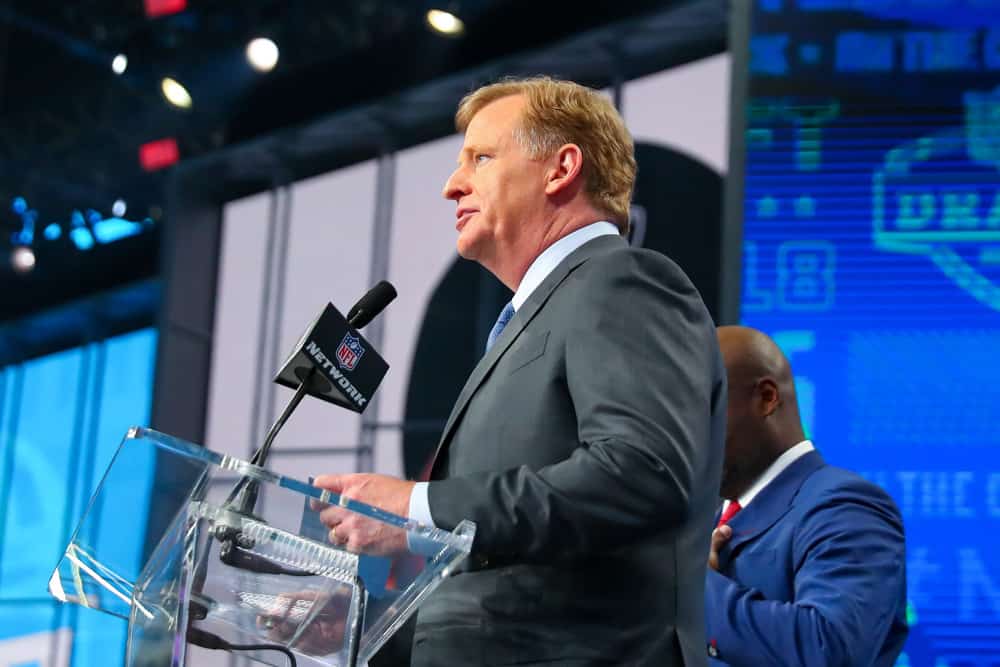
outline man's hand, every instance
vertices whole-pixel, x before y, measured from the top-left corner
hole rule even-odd
[[[710,551],[708,559],[708,566],[718,572],[719,566],[718,554],[722,547],[732,538],[732,529],[727,525],[722,525],[714,530],[711,537],[711,542]]]
[[[339,651],[344,647],[346,622],[350,604],[350,591],[345,585],[331,592],[306,591],[285,593],[276,596],[269,609],[257,617],[258,628],[265,631],[269,639],[280,642],[284,645],[296,637],[291,647],[312,656],[324,656]],[[301,627],[307,618],[312,619],[308,627]],[[320,611],[314,612],[317,604]]]
[[[329,538],[332,543],[345,546],[348,551],[373,555],[386,555],[406,551],[405,534],[403,530],[351,512],[337,506],[326,506],[320,513],[320,519],[330,530]],[[351,499],[375,506],[404,518],[408,516],[410,496],[415,483],[383,475],[369,474],[347,474],[343,475],[321,475],[314,480],[314,485]]]

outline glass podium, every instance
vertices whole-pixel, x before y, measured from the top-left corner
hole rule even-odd
[[[366,662],[470,552],[476,526],[464,521],[451,533],[426,526],[155,431],[135,427],[127,433],[91,500],[50,580],[49,591],[55,598],[123,617],[129,621],[126,667],[183,666],[189,644],[235,651],[265,665],[307,667],[353,667]],[[100,515],[109,512],[135,512],[145,549],[122,549],[120,535],[100,531]],[[327,541],[328,530],[319,520],[320,512],[334,512],[361,536],[377,536],[377,547],[337,546]],[[141,520],[148,504],[149,526]]]

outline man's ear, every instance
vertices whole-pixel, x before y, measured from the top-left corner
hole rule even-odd
[[[781,398],[777,382],[772,377],[764,377],[757,382],[756,392],[760,398],[759,407],[760,415],[764,417],[769,417],[774,413],[780,403]]]
[[[582,170],[583,158],[582,150],[575,144],[563,144],[553,156],[550,169],[546,173],[545,193],[550,196],[564,191],[576,182]]]

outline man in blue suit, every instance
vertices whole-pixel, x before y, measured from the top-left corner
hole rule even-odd
[[[721,485],[723,504],[712,539],[706,582],[706,635],[712,664],[737,667],[784,666],[892,667],[906,639],[905,540],[901,516],[886,492],[855,474],[826,464],[802,430],[789,362],[770,338],[757,330],[741,327],[720,327],[718,334],[728,376],[729,390],[725,455]]]

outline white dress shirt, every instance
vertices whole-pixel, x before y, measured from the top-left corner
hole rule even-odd
[[[804,440],[787,450],[773,462],[749,488],[749,489],[739,496],[738,500],[741,510],[746,508],[755,497],[782,472],[796,460],[815,449],[813,443],[809,440]],[[724,514],[731,501],[726,499],[723,505],[722,511]]]
[[[581,228],[559,239],[547,248],[532,262],[511,299],[511,303],[516,313],[535,290],[567,256],[584,244],[600,236],[611,235],[619,235],[619,229],[613,224],[606,221],[599,221]],[[427,482],[419,482],[412,488],[409,506],[408,518],[429,526],[434,525],[429,506]]]

